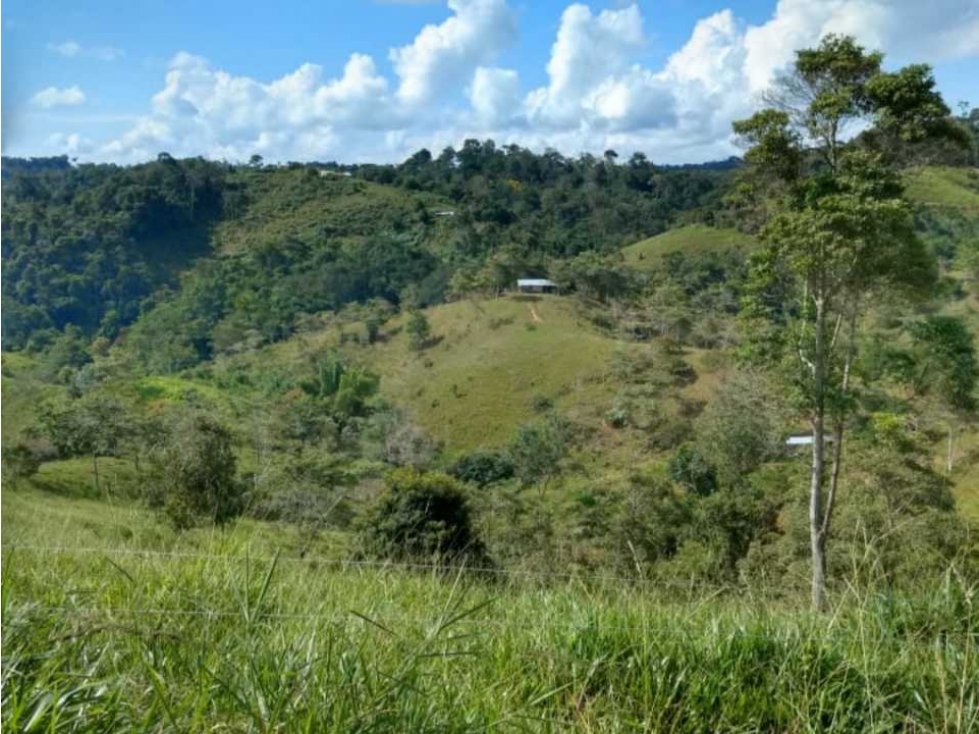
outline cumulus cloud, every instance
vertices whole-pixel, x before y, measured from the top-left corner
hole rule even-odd
[[[476,66],[493,58],[497,53],[515,40],[516,32],[515,18],[505,0],[448,0],[448,6],[455,14],[439,25],[427,25],[409,45],[391,50],[390,59],[400,80],[397,95],[402,102],[415,105],[431,101],[466,79]]]
[[[547,67],[549,85],[531,92],[527,100],[528,115],[534,120],[559,127],[574,123],[581,113],[584,97],[622,68],[631,56],[638,52],[643,42],[642,19],[637,6],[633,5],[620,10],[606,10],[595,17],[587,6],[574,3],[564,11]]]
[[[792,59],[795,49],[815,43],[827,32],[853,33],[862,43],[886,51],[899,62],[979,56],[979,9],[974,0],[934,0],[926,4],[909,0],[779,0],[769,20],[751,26],[726,9],[697,21],[687,41],[658,69],[644,62],[648,47],[642,14],[636,5],[597,12],[578,2],[563,11],[546,67],[546,84],[523,92],[519,72],[493,64],[516,37],[515,14],[505,0],[448,0],[449,15],[443,22],[422,28],[411,42],[388,52],[395,76],[386,78],[370,55],[351,53],[342,71],[332,76],[312,62],[269,82],[234,75],[193,54],[179,53],[169,64],[163,88],[152,97],[150,109],[126,134],[98,148],[95,157],[129,160],[148,158],[160,151],[241,160],[256,152],[270,159],[399,160],[423,145],[433,150],[475,135],[540,148],[551,146],[570,154],[614,148],[622,154],[641,149],[657,161],[672,162],[703,160],[731,155],[730,122],[753,111],[760,94]],[[43,90],[52,98],[71,90]]]
[[[520,85],[518,73],[511,69],[478,67],[474,75],[469,91],[469,99],[478,120],[487,125],[504,125],[511,122],[519,106],[519,89]]]
[[[86,100],[86,96],[79,86],[75,85],[70,87],[62,88],[51,86],[37,92],[32,98],[32,104],[36,107],[43,109],[47,109],[65,106],[77,106],[83,104]]]
[[[98,46],[86,47],[73,40],[67,40],[63,42],[55,44],[48,44],[48,50],[52,52],[67,58],[85,57],[89,57],[104,61],[114,61],[124,56],[124,51],[115,47],[107,46]]]
[[[83,154],[91,152],[93,145],[93,141],[77,133],[54,133],[48,137],[47,142],[49,146],[56,151],[70,155],[74,155]]]

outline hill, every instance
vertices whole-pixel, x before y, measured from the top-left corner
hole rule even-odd
[[[716,228],[705,225],[686,225],[638,242],[623,248],[623,253],[628,264],[641,269],[655,266],[658,260],[670,253],[679,252],[696,255],[696,254],[734,250],[748,252],[757,246],[757,239],[731,228]]]
[[[912,201],[922,204],[943,207],[956,207],[970,209],[979,211],[979,170],[967,168],[935,167],[919,167],[905,173],[906,194]]]
[[[407,408],[422,427],[454,453],[480,446],[500,446],[510,439],[519,425],[534,418],[545,403],[596,425],[617,388],[610,374],[610,359],[618,343],[591,325],[572,299],[555,296],[531,297],[511,296],[493,299],[461,301],[429,308],[424,312],[431,325],[432,344],[420,352],[412,351],[404,327],[407,316],[397,317],[384,326],[381,339],[373,346],[352,341],[341,343],[340,330],[331,329],[305,334],[271,348],[265,353],[228,361],[255,370],[261,364],[291,365],[295,370],[313,354],[335,349],[352,361],[370,368],[381,376],[381,392],[396,404]],[[360,334],[363,324],[356,322],[342,328],[345,333]]]

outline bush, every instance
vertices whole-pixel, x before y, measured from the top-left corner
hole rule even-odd
[[[398,469],[388,475],[386,493],[362,525],[362,538],[365,550],[372,556],[397,560],[440,560],[452,563],[467,560],[478,565],[485,562],[485,550],[473,527],[470,508],[461,485],[450,476],[436,472],[420,472],[410,469]]]
[[[707,496],[713,493],[717,488],[717,479],[715,469],[697,448],[689,444],[684,444],[677,449],[671,457],[668,463],[668,471],[671,479],[685,487],[689,491],[702,496]]]
[[[457,479],[484,487],[513,477],[515,469],[512,461],[503,453],[490,450],[476,450],[457,459],[448,469],[448,473]]]
[[[229,430],[209,416],[194,414],[179,420],[174,424],[164,445],[155,458],[161,478],[160,494],[165,513],[176,528],[183,529],[193,526],[205,518],[217,525],[223,524],[240,514],[243,507],[243,486],[236,479],[236,461],[232,448],[232,437]]]
[[[28,479],[35,475],[39,469],[42,462],[41,457],[30,446],[22,441],[11,447],[3,447],[2,452],[2,459],[4,474],[14,480]]]
[[[416,310],[411,313],[406,326],[406,330],[408,334],[411,350],[420,351],[425,348],[431,335],[431,331],[429,321],[423,312]]]
[[[557,473],[561,459],[566,455],[570,441],[570,426],[566,420],[556,415],[550,415],[545,419],[532,424],[527,424],[520,426],[508,449],[515,473],[525,485],[545,481]]]

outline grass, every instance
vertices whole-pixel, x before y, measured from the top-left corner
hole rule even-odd
[[[0,379],[0,402],[3,414],[2,427],[2,445],[8,446],[21,437],[23,427],[31,424],[36,416],[38,406],[46,399],[55,396],[61,392],[58,387],[44,382],[36,376],[37,368],[36,360],[24,354],[4,352],[2,356],[2,379]]]
[[[3,494],[4,544],[2,619],[4,632],[2,721],[5,731],[84,732],[254,731],[258,732],[859,731],[967,732],[979,728],[979,669],[976,664],[974,611],[961,590],[950,583],[913,602],[879,595],[844,599],[833,615],[813,616],[789,607],[763,607],[747,599],[671,600],[668,591],[639,591],[613,586],[483,582],[473,578],[339,565],[299,557],[286,534],[277,557],[274,537],[244,523],[227,530],[175,535],[137,508],[10,489]]]
[[[382,341],[376,344],[341,343],[337,328],[300,336],[244,359],[295,371],[312,356],[337,347],[352,361],[362,363],[381,375],[382,394],[406,410],[431,436],[444,442],[450,453],[486,445],[501,445],[510,439],[519,424],[535,418],[535,398],[546,398],[571,418],[596,425],[610,404],[615,387],[609,380],[608,363],[618,342],[596,331],[576,310],[574,299],[551,296],[529,298],[507,297],[483,301],[460,301],[426,310],[433,336],[432,343],[422,351],[411,351],[403,328],[405,316],[386,324]],[[344,327],[348,332],[362,333],[361,324]]]
[[[241,209],[236,215],[221,222],[214,231],[213,238],[218,250],[225,253],[234,253],[251,247],[297,239],[309,243],[330,239],[357,237],[396,230],[406,222],[418,218],[418,207],[430,209],[447,207],[443,200],[429,194],[409,192],[352,178],[324,176],[308,169],[278,169],[274,170],[245,170],[235,173],[236,183],[242,187],[244,199]]]
[[[623,253],[628,264],[636,268],[653,267],[659,258],[674,252],[681,252],[692,254],[721,251],[731,248],[749,250],[758,245],[757,241],[750,236],[729,228],[716,228],[698,224],[694,224],[673,229],[653,237],[625,247]]]
[[[979,174],[969,168],[933,167],[914,168],[905,175],[906,193],[909,199],[920,203],[938,206],[959,207],[967,209],[979,210]]]

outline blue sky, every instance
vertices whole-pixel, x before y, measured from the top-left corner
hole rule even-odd
[[[256,152],[272,160],[398,160],[419,147],[439,148],[475,136],[565,151],[642,150],[662,162],[698,161],[731,154],[730,121],[750,112],[765,87],[791,57],[792,49],[813,43],[826,31],[848,32],[888,53],[893,64],[924,60],[935,65],[939,85],[951,105],[963,99],[979,106],[979,0],[740,0],[656,0],[586,3],[515,0],[281,0],[277,3],[171,0],[6,0],[3,17],[3,151],[15,155],[69,154],[85,160],[141,161],[164,149],[174,154],[243,159]]]

